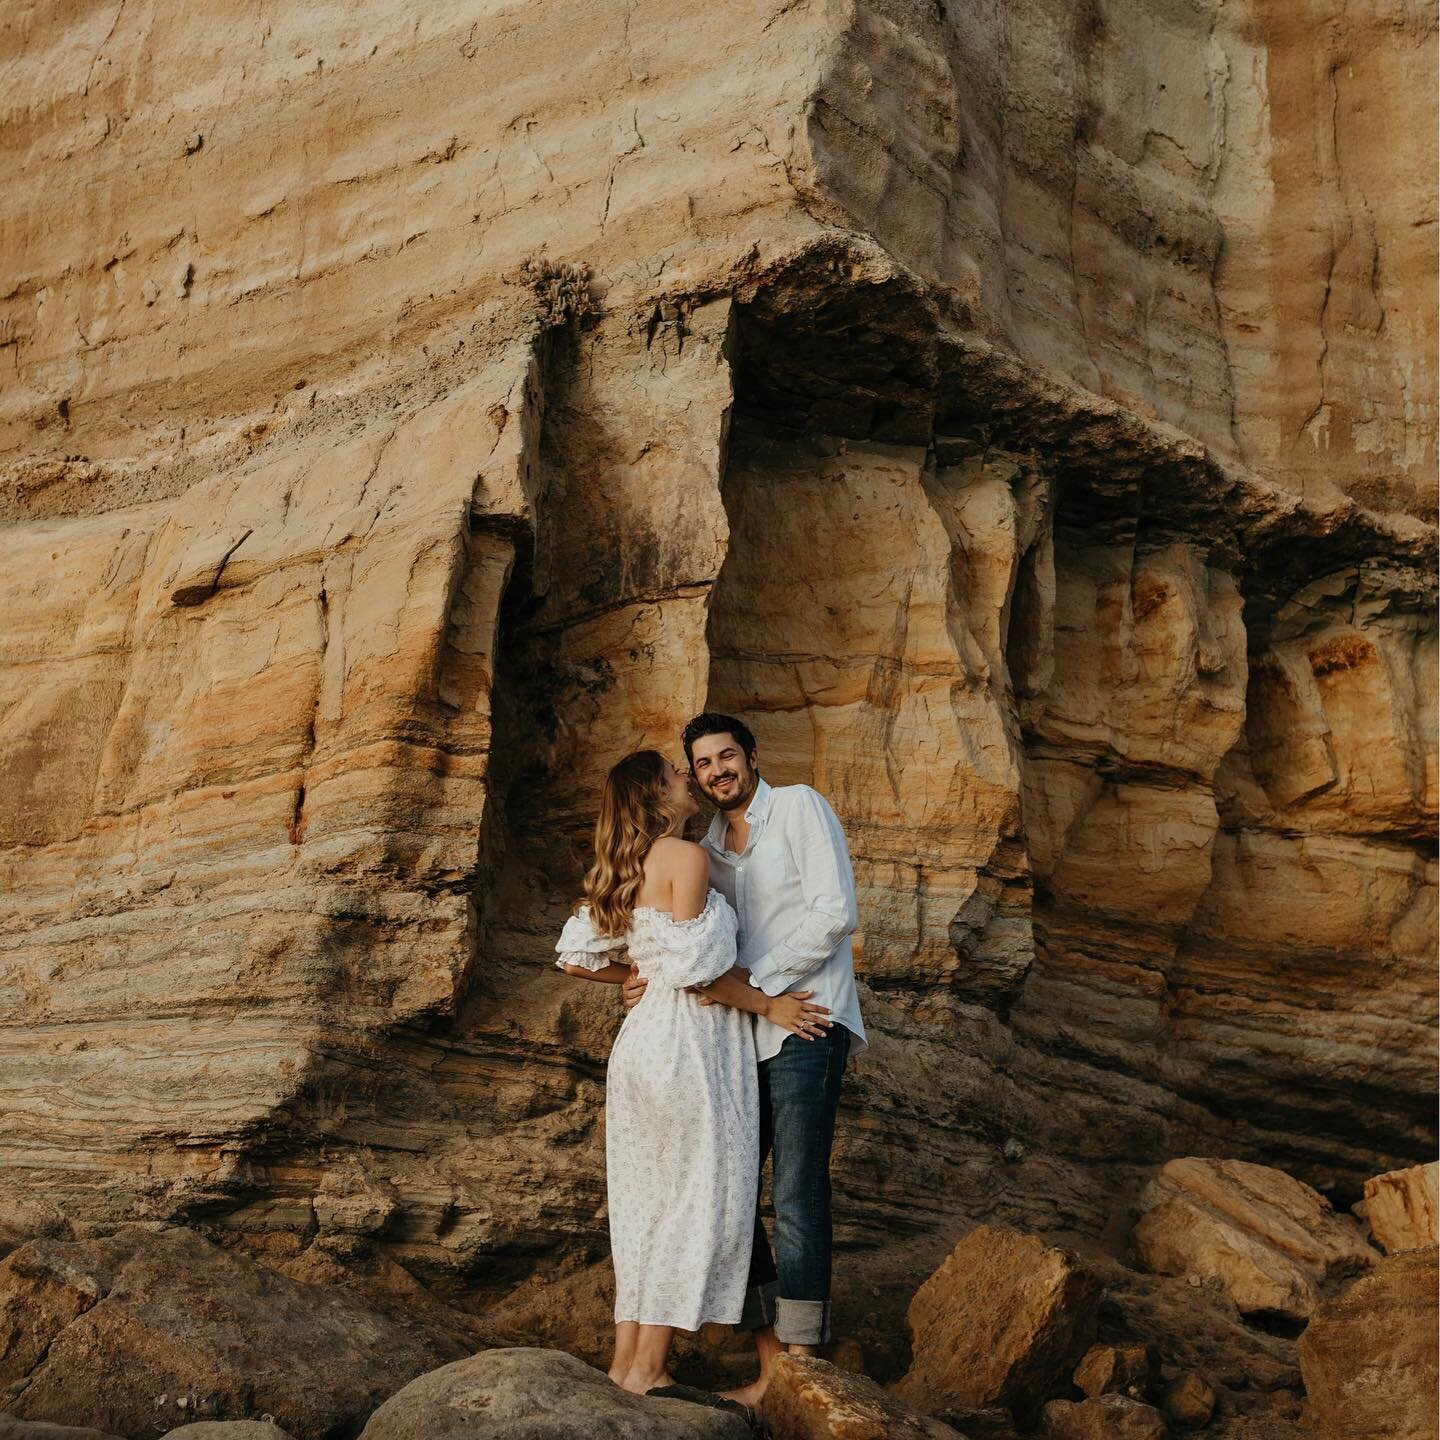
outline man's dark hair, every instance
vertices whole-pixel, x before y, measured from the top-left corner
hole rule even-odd
[[[684,728],[682,736],[687,762],[693,764],[693,744],[697,739],[707,736],[725,733],[731,734],[739,744],[748,762],[757,748],[754,735],[743,722],[731,716],[716,712],[704,712],[694,717]]]

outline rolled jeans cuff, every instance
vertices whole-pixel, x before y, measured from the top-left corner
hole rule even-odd
[[[774,1302],[776,1338],[783,1344],[816,1345],[828,1344],[830,1340],[830,1301],[795,1300],[777,1296]]]
[[[747,1287],[742,1310],[742,1315],[737,1328],[751,1331],[773,1326],[776,1322],[776,1300],[778,1289],[778,1281],[771,1281],[758,1285]]]

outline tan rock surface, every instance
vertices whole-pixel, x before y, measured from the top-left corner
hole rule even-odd
[[[1268,1314],[1304,1321],[1312,1313],[1322,1288],[1365,1270],[1377,1259],[1354,1220],[1336,1213],[1322,1195],[1282,1172],[1245,1162],[1190,1158],[1168,1162],[1139,1198],[1141,1213],[1132,1239],[1139,1258],[1153,1272],[1218,1280],[1242,1314]]]
[[[0,1440],[118,1440],[120,1438],[92,1428],[55,1425],[40,1421],[22,1420],[10,1415],[0,1414]]]
[[[1317,1440],[1347,1440],[1359,1434],[1397,1440],[1427,1440],[1435,1434],[1437,1407],[1437,1353],[1440,1349],[1436,1305],[1440,1275],[1434,1246],[1384,1258],[1367,1276],[1321,1306],[1299,1340],[1299,1353],[1305,1384],[1305,1417]]]
[[[903,1401],[929,1412],[982,1410],[994,1406],[1009,1408],[1023,1420],[1031,1418],[1093,1338],[1099,1289],[1094,1275],[1067,1252],[1014,1232],[979,1227],[964,1239],[916,1294],[907,1316],[912,1335],[913,1365],[894,1390]]]
[[[662,744],[705,702],[750,714],[771,780],[819,785],[848,826],[861,897],[858,955],[873,1049],[850,1083],[836,1164],[845,1323],[898,1369],[902,1310],[955,1234],[985,1220],[1065,1237],[1109,1238],[1157,1164],[1200,1152],[1277,1165],[1350,1205],[1367,1179],[1434,1156],[1436,659],[1434,513],[1434,177],[1415,116],[1434,111],[1433,13],[1116,2],[1093,8],[742,4],[676,17],[673,7],[364,2],[344,17],[268,0],[246,14],[41,1],[1,31],[0,228],[0,1210],[0,1245],[142,1222],[199,1224],[302,1275],[369,1283],[485,1327],[487,1313],[605,1255],[601,1085],[616,999],[568,984],[543,962],[579,879],[600,776],[619,750]],[[572,322],[534,292],[535,261],[589,267],[589,293]]]
[[[1363,1217],[1375,1239],[1388,1254],[1440,1244],[1440,1235],[1437,1231],[1437,1211],[1440,1207],[1436,1184],[1440,1179],[1440,1163],[1431,1163],[1381,1175],[1366,1181],[1362,1205]]]
[[[167,1435],[180,1437],[184,1440],[293,1440],[286,1431],[270,1422],[257,1420],[233,1420],[229,1421],[202,1421],[180,1426],[166,1432]]]
[[[1193,1285],[1188,1277],[1155,1276],[1110,1262],[1097,1264],[1105,1284],[1102,1315],[1127,1334],[1146,1336],[1157,1354],[1163,1374],[1195,1373],[1224,1399],[1231,1418],[1256,1423],[1276,1406],[1272,1398],[1301,1390],[1302,1384],[1294,1340],[1284,1333],[1290,1326],[1261,1327],[1240,1317],[1232,1301],[1213,1283]]]
[[[1193,1372],[1184,1372],[1169,1383],[1161,1396],[1160,1407],[1167,1419],[1182,1428],[1199,1428],[1209,1423],[1215,1409],[1217,1397],[1211,1386],[1201,1377]]]
[[[1399,117],[1435,103],[1434,15],[1386,2],[1355,10],[1329,3],[1308,14],[1256,3],[1221,15],[1216,73],[1225,90],[1223,148],[1215,183],[1215,207],[1228,239],[1217,264],[1216,287],[1234,388],[1234,429],[1241,453],[1293,489],[1311,495],[1331,485],[1360,495],[1377,508],[1406,504],[1433,515],[1435,498],[1432,426],[1405,401],[1415,376],[1434,393],[1434,345],[1423,338],[1429,320],[1396,301],[1410,286],[1434,284],[1429,245],[1410,221],[1429,210],[1435,193],[1416,149],[1426,143]],[[1263,87],[1248,83],[1258,66],[1266,71]],[[1396,336],[1395,346],[1376,342],[1383,334]]]
[[[1136,1397],[1142,1396],[1154,1377],[1155,1369],[1154,1358],[1147,1346],[1140,1344],[1098,1344],[1090,1347],[1082,1357],[1073,1374],[1074,1384],[1089,1397],[1112,1392],[1124,1393]]]
[[[949,1426],[886,1395],[876,1383],[865,1376],[845,1371],[814,1357],[782,1355],[776,1360],[764,1401],[765,1426],[774,1440],[954,1440],[958,1433]]]
[[[1434,13],[1388,2],[1355,13],[1333,0],[1303,14],[1268,6],[1109,4],[1103,12],[1056,12],[1025,0],[1006,9],[892,13],[877,6],[854,6],[824,56],[806,129],[819,190],[917,272],[950,286],[1023,356],[1244,459],[1299,493],[1345,488],[1383,506],[1410,505],[1434,515],[1434,247],[1435,179],[1425,144],[1404,119],[1434,107]]]
[[[1041,1434],[1048,1440],[1165,1440],[1168,1433],[1163,1416],[1152,1406],[1119,1394],[1106,1394],[1081,1401],[1053,1400],[1044,1406]]]
[[[158,1231],[133,1229],[88,1242],[36,1241],[0,1261],[0,1314],[6,1341],[0,1349],[0,1403],[14,1418],[92,1427],[133,1438],[196,1419],[242,1420],[270,1416],[298,1440],[315,1440],[357,1427],[379,1402],[412,1377],[465,1351],[454,1339],[396,1321],[333,1288],[300,1284],[177,1227]]]

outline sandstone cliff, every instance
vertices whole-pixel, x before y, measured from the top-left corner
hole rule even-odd
[[[1,1193],[19,1214],[88,1234],[127,1219],[192,1223],[279,1257],[366,1245],[476,1311],[558,1263],[603,1254],[602,1076],[616,1005],[546,968],[579,875],[600,775],[625,748],[664,745],[702,704],[749,715],[771,780],[818,785],[847,823],[862,902],[859,960],[874,1047],[850,1089],[837,1170],[851,1273],[880,1245],[887,1283],[846,1303],[892,1319],[961,1227],[983,1217],[1096,1242],[1113,1235],[1158,1162],[1212,1153],[1278,1164],[1348,1204],[1369,1177],[1434,1155],[1435,914],[1434,173],[1424,145],[1434,101],[1434,16],[1427,7],[1189,3],[774,3],[709,6],[454,3],[224,11],[95,0],[22,7],[0,32],[4,151],[0,536]],[[547,260],[588,266],[589,293],[568,311],[534,288]]]

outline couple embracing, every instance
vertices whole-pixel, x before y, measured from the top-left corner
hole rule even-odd
[[[759,1379],[731,1398],[758,1403],[778,1352],[807,1353],[830,1340],[830,1150],[844,1066],[865,1048],[849,940],[856,925],[854,881],[843,831],[829,804],[809,786],[771,787],[759,774],[756,741],[743,721],[707,712],[688,723],[682,737],[690,778],[653,749],[629,754],[612,768],[605,783],[584,897],[555,947],[567,974],[623,985],[628,1012],[612,1049],[607,1076],[607,1177],[616,1298],[616,1337],[610,1378],[637,1394],[673,1383],[666,1370],[673,1332],[716,1321],[754,1331],[761,1367]],[[758,1216],[759,1169],[773,1155],[774,1253]],[[683,839],[684,824],[699,811],[690,780],[718,811],[700,845]]]

